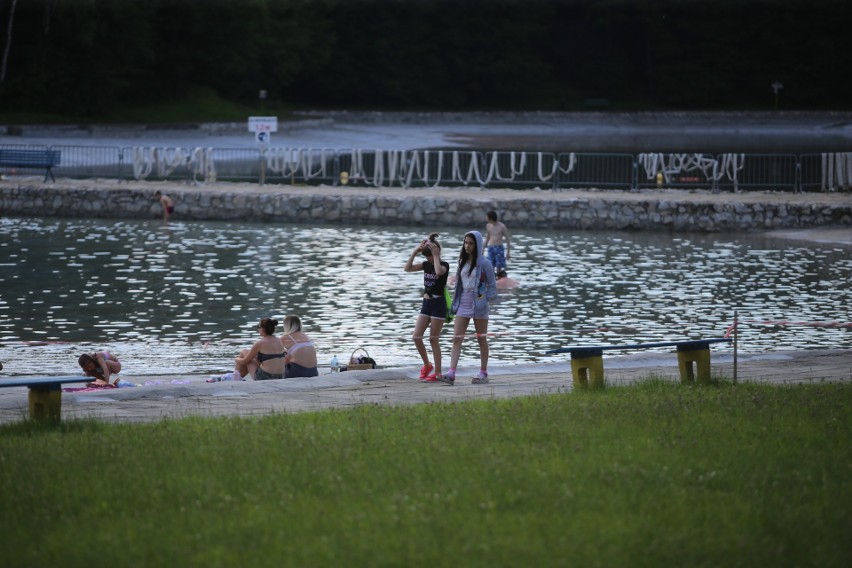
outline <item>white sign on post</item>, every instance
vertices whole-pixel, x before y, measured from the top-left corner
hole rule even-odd
[[[264,150],[269,147],[272,132],[277,132],[277,117],[249,117],[248,122],[248,130],[255,134],[256,141],[259,147]]]
[[[255,133],[263,132],[272,133],[277,132],[278,128],[278,122],[277,117],[248,117],[248,131]]]
[[[271,139],[271,133],[266,131],[256,131],[255,133],[256,141],[261,148],[266,148],[269,146]]]
[[[265,155],[270,143],[272,133],[277,132],[278,126],[277,117],[249,117],[248,122],[248,130],[255,134],[255,138],[261,153],[260,167],[261,171],[260,176],[260,182],[262,186],[265,182],[265,172],[266,166]]]

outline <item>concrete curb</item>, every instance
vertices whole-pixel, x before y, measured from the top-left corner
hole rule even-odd
[[[144,422],[191,417],[251,417],[287,412],[301,412],[351,408],[367,404],[393,405],[490,400],[570,392],[574,390],[567,356],[565,363],[504,366],[491,369],[491,383],[484,385],[471,385],[470,379],[477,369],[460,367],[455,386],[423,383],[416,380],[417,368],[404,368],[352,371],[310,379],[286,379],[274,381],[205,383],[206,376],[181,377],[181,384],[170,384],[172,377],[125,378],[141,383],[147,381],[163,383],[140,387],[63,393],[62,415],[65,420],[91,418],[112,422]],[[852,349],[785,351],[739,355],[738,376],[741,383],[760,382],[780,385],[819,382],[852,382]],[[649,377],[678,381],[677,358],[671,353],[639,353],[605,358],[606,383],[611,386],[628,385]],[[0,388],[0,424],[21,421],[27,417],[28,392],[25,387]],[[731,351],[712,355],[713,376],[732,377],[733,357]]]

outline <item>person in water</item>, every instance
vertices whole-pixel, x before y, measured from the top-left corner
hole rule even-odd
[[[174,211],[174,205],[172,199],[158,190],[154,193],[154,198],[159,201],[163,209],[164,221],[169,222],[170,216]]]
[[[486,254],[494,269],[495,275],[498,280],[506,277],[507,262],[510,258],[510,236],[506,225],[498,220],[498,214],[494,211],[489,211],[487,215],[486,236],[485,234],[486,245],[483,253]]]
[[[267,380],[284,378],[286,350],[283,343],[275,334],[275,329],[278,324],[277,320],[263,317],[257,327],[261,338],[249,349],[243,349],[235,359],[236,368],[233,379],[240,380],[248,374],[254,380]]]
[[[110,377],[121,371],[121,364],[119,360],[107,350],[89,354],[84,354],[79,357],[78,363],[86,375],[96,378],[90,385],[97,386],[106,386],[110,384]]]
[[[302,326],[299,316],[289,315],[284,318],[283,327],[283,333],[280,339],[287,351],[287,355],[284,359],[285,365],[284,378],[315,377],[319,375],[317,364],[317,355],[314,343],[302,330]]]

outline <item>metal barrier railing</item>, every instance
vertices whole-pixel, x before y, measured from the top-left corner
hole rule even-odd
[[[635,189],[635,177],[634,156],[629,154],[562,153],[558,155],[559,164],[558,169],[557,188],[564,189],[575,187],[590,187],[614,189]]]
[[[265,169],[265,181],[272,183],[316,183],[331,184],[335,182],[337,177],[335,166],[337,151],[330,149],[306,148],[269,148],[262,152],[263,165]]]
[[[489,152],[484,155],[483,167],[484,165],[483,186],[495,186],[511,188],[538,187],[542,186],[555,188],[557,180],[556,175],[559,166],[557,156],[551,153],[535,152]]]
[[[190,149],[179,147],[123,147],[120,152],[120,166],[121,175],[120,179],[140,179],[154,181],[174,180],[195,181],[204,181],[206,177],[205,166],[211,164],[210,154],[213,150],[199,147]],[[203,178],[198,180],[199,175]]]
[[[339,182],[354,185],[380,186],[391,187],[395,186],[411,188],[422,187],[472,185],[483,186],[487,183],[483,173],[485,167],[483,155],[478,152],[466,151],[428,150],[392,151],[376,150],[346,149],[339,152],[335,163]]]
[[[385,150],[302,148],[269,148],[264,150],[247,148],[122,147],[21,144],[0,144],[0,149],[56,150],[61,154],[60,164],[53,169],[55,175],[73,178],[101,177],[118,179],[175,180],[199,183],[219,181],[235,181],[267,183],[293,183],[413,188],[432,187],[501,187],[521,189],[536,187],[553,189],[588,188],[635,190],[652,188],[703,189],[730,191],[772,190],[801,192],[852,190],[852,153],[793,154],[652,154],[565,153],[452,150]],[[39,168],[6,166],[0,166],[0,173],[36,172]]]
[[[412,150],[404,152],[398,152],[397,156],[387,156],[394,161],[388,160],[389,172],[393,172],[393,165],[399,163],[398,183],[402,187],[419,188],[445,186],[455,186],[482,185],[482,157],[480,153],[468,151],[434,150]]]
[[[699,153],[680,154],[644,153],[636,156],[636,183],[635,188],[670,187],[680,187],[688,189],[718,189],[717,182],[729,169],[727,165],[736,160],[735,155],[715,156],[711,154]]]
[[[334,161],[335,183],[348,184],[356,186],[380,186],[391,187],[398,184],[402,185],[401,181],[404,180],[406,153],[402,151],[393,151],[354,149],[339,150]]]
[[[800,190],[809,192],[847,190],[852,189],[852,152],[840,153],[806,154],[799,157],[799,184]]]
[[[123,179],[121,166],[122,162],[122,151],[117,147],[55,145],[50,148],[60,152],[60,165],[54,168],[54,176],[83,179],[92,178],[114,178]]]
[[[198,181],[212,182],[217,181],[250,181],[261,180],[263,175],[271,175],[267,172],[264,173],[260,150],[255,149],[212,148],[209,154],[210,164],[201,164],[204,175]]]
[[[797,178],[797,157],[793,155],[759,154],[748,154],[743,157],[740,163],[736,165],[738,172],[734,178],[721,178],[718,185],[719,189],[727,189],[735,191],[772,189],[778,191],[798,191]]]
[[[801,156],[800,155],[798,167],[799,189],[803,192],[817,192],[826,190],[822,173],[822,155],[818,154],[806,154]]]

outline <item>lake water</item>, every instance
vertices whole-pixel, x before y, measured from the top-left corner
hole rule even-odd
[[[77,374],[76,358],[82,353],[107,348],[121,359],[128,376],[214,373],[230,369],[236,351],[256,340],[256,325],[261,317],[299,314],[317,345],[321,364],[326,366],[334,353],[343,361],[361,346],[383,366],[420,366],[410,338],[422,291],[422,273],[403,273],[403,264],[424,233],[404,227],[372,226],[349,227],[227,223],[4,218],[0,220],[0,355],[5,375]],[[502,293],[492,310],[492,365],[565,361],[567,356],[545,356],[546,349],[570,345],[617,344],[722,337],[740,310],[740,351],[749,352],[852,346],[852,247],[784,240],[756,234],[675,235],[642,233],[514,231],[510,272],[523,286]],[[438,227],[447,260],[454,266],[462,240],[462,230]],[[462,355],[462,365],[477,363],[476,343],[469,340]],[[445,353],[449,352],[450,332],[445,329]]]

